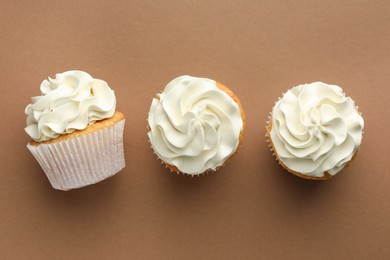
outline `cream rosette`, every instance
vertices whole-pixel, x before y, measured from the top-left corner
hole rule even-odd
[[[362,116],[358,111],[353,100],[349,97],[346,97],[342,89],[335,85],[330,85],[320,82],[301,85],[293,88],[285,93],[281,99],[274,106],[271,118],[272,126],[269,136],[276,154],[280,162],[290,170],[304,175],[309,177],[320,178],[327,174],[334,175],[344,168],[347,163],[351,160],[357,151],[361,142],[364,123]]]
[[[96,121],[111,117],[115,113],[116,101],[114,92],[105,81],[92,78],[88,73],[81,71],[74,70],[56,74],[56,78],[42,81],[40,88],[42,95],[32,98],[32,103],[27,106],[25,110],[27,117],[27,126],[25,130],[30,136],[34,140],[38,142],[45,141],[55,138],[63,134],[68,134],[85,128]]]
[[[238,104],[226,93],[217,87],[217,83],[213,80],[188,76],[181,76],[171,81],[166,87],[163,92],[153,99],[148,116],[149,130],[148,135],[151,145],[158,157],[168,165],[176,167],[180,172],[196,176],[209,170],[215,170],[223,164],[236,150],[239,144],[240,134],[243,128],[243,122]]]

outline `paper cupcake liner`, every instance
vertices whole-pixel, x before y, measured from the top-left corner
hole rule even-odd
[[[53,188],[61,190],[68,190],[78,188],[99,182],[115,174],[125,167],[125,163],[123,141],[123,133],[125,120],[122,120],[111,127],[98,130],[92,133],[83,135],[63,141],[35,146],[28,143],[27,147],[36,159],[46,174]]]

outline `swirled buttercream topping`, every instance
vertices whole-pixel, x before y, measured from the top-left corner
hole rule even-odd
[[[148,118],[149,128],[148,136],[152,146],[158,157],[168,164],[177,167],[181,172],[193,175],[202,173],[210,169],[215,170],[225,162],[235,151],[239,143],[239,139],[243,126],[240,108],[236,102],[227,94],[218,88],[215,81],[209,79],[186,76],[180,76],[169,83],[161,94],[154,98],[151,105]]]
[[[116,99],[113,90],[109,87],[105,81],[93,78],[86,72],[73,70],[57,74],[55,79],[48,78],[42,82],[40,88],[42,95],[31,98],[32,103],[27,106],[25,110],[27,117],[25,130],[32,139],[39,142],[49,140],[63,134],[71,133],[76,130],[81,130],[85,128],[96,121],[111,117],[115,113]]]
[[[330,85],[320,82],[301,85],[293,88],[285,93],[281,99],[275,104],[272,114],[272,128],[270,133],[270,137],[280,161],[291,170],[308,176],[321,177],[327,172],[332,175],[338,173],[350,161],[357,150],[361,142],[364,125],[364,121],[357,109],[354,102],[350,97],[346,97],[342,89],[335,85]]]

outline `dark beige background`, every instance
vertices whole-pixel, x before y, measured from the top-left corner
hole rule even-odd
[[[3,259],[298,259],[390,259],[390,168],[389,161],[390,1],[165,1],[0,1],[0,64],[1,100],[0,253]],[[24,108],[30,101],[30,97],[39,94],[39,85],[45,78],[70,69],[80,69],[107,81],[117,94],[117,109],[126,115],[125,148],[127,167],[111,179],[89,187],[68,192],[63,192],[52,189],[42,170],[24,145],[30,140],[24,132],[25,122]],[[239,96],[247,114],[247,129],[243,144],[235,158],[218,173],[194,178],[171,174],[159,164],[149,147],[146,135],[146,119],[152,97],[172,79],[183,74],[212,78],[226,84]],[[321,81],[340,85],[358,104],[366,123],[363,145],[355,162],[341,174],[327,182],[305,181],[289,174],[276,163],[265,143],[265,122],[274,103],[285,90],[298,84]]]

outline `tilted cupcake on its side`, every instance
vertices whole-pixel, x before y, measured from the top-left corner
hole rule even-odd
[[[47,176],[53,188],[61,190],[70,190],[99,182],[115,174],[125,167],[123,144],[123,132],[125,119],[123,114],[115,111],[116,103],[114,92],[105,81],[92,78],[88,73],[75,70],[57,74],[55,79],[44,80],[41,84],[40,88],[42,95],[31,98],[33,102],[24,109],[27,116],[27,126],[25,130],[32,139],[27,145],[28,148],[40,164]]]
[[[172,171],[192,175],[197,175],[216,170],[224,164],[236,151],[242,141],[245,127],[245,115],[238,98],[225,86],[220,83],[210,79],[187,76],[180,76],[169,83],[162,92],[153,99],[148,116],[149,130],[148,135],[151,145],[159,159]]]
[[[270,120],[267,126],[267,138],[279,163],[288,171],[302,178],[317,180],[325,180],[334,176],[349,164],[355,157],[361,143],[364,124],[363,119],[351,97],[346,97],[343,91],[339,86],[327,84],[320,82],[300,85],[289,90],[276,103],[272,111]]]

